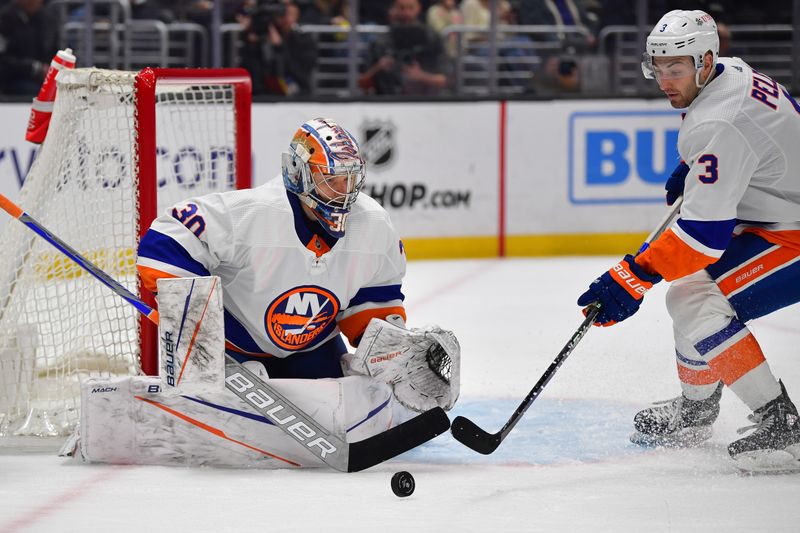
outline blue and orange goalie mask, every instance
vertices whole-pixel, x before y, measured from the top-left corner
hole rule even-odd
[[[295,194],[310,208],[325,230],[337,239],[344,236],[346,219],[365,181],[365,165],[355,138],[346,130],[330,119],[318,118],[304,123],[294,135],[288,151],[282,154],[282,172],[285,188]]]

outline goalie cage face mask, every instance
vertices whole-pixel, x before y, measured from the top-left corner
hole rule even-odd
[[[300,198],[312,211],[327,232],[337,239],[344,236],[346,219],[365,181],[366,167],[356,140],[349,132],[330,119],[317,118],[303,124],[294,135],[288,151],[282,154],[282,173],[285,187]]]

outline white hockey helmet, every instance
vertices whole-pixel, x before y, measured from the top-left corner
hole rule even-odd
[[[710,15],[700,10],[673,10],[664,15],[655,26],[647,38],[645,51],[643,55],[642,70],[646,79],[656,79],[656,73],[653,67],[653,58],[660,57],[688,56],[692,58],[696,70],[695,79],[699,82],[699,74],[703,67],[703,60],[706,53],[711,51],[713,64],[716,65],[719,54],[719,40],[716,23]]]
[[[360,154],[358,143],[350,133],[331,119],[317,118],[305,123],[297,130],[292,139],[288,150],[282,154],[282,172],[285,188],[299,197],[301,201],[310,207],[325,230],[338,239],[344,235],[345,220],[365,181],[366,164]],[[342,184],[334,186],[334,182]]]

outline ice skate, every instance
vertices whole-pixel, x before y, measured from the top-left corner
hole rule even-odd
[[[784,386],[781,381],[781,395],[753,413],[748,418],[756,424],[740,429],[740,434],[754,428],[751,434],[733,442],[728,446],[728,450],[737,467],[749,471],[781,472],[800,471],[800,420],[797,409],[789,398]]]
[[[634,419],[635,431],[630,438],[632,443],[644,446],[689,447],[697,446],[711,437],[712,431],[712,425],[717,418],[720,410],[719,403],[721,397],[722,383],[720,383],[712,395],[705,400],[697,401],[689,399],[682,395],[673,399],[654,403],[655,407],[645,409],[636,414]]]

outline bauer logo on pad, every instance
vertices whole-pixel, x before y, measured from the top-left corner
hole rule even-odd
[[[324,339],[334,326],[335,320],[340,308],[340,303],[334,294],[323,288],[311,285],[290,289],[279,296],[269,305],[265,314],[265,326],[270,339],[278,346],[287,350],[300,350],[311,346]]]

